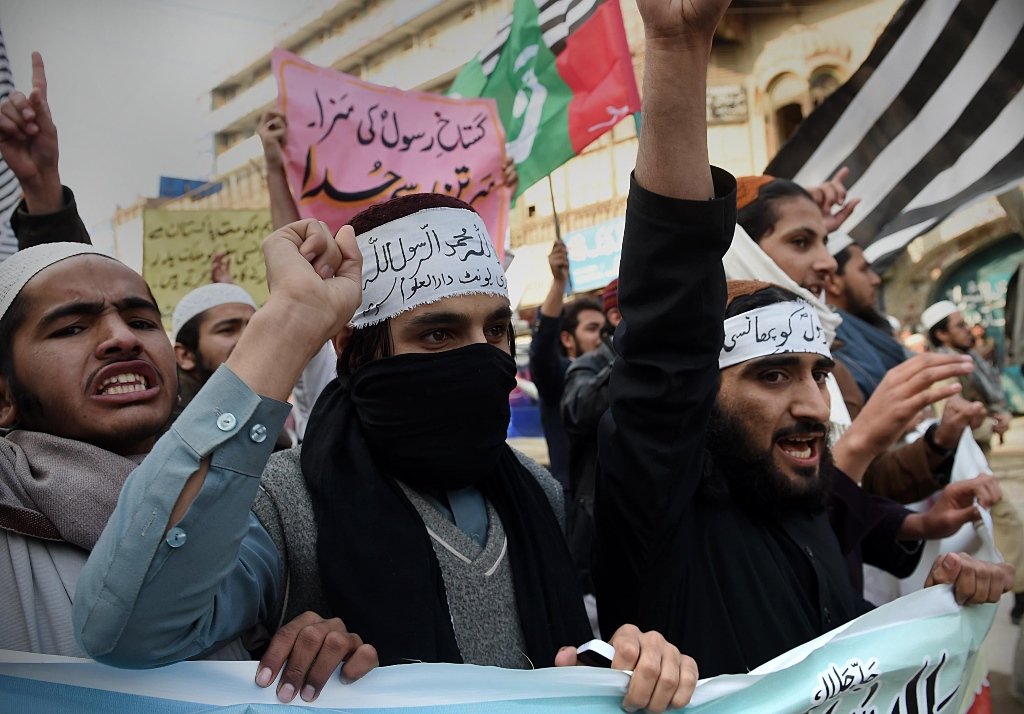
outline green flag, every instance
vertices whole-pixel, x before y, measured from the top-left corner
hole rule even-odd
[[[497,36],[458,74],[448,94],[466,97],[494,97],[506,132],[507,149],[516,166],[519,177],[518,195],[571,158],[623,118],[639,110],[639,97],[618,0],[576,0],[565,4],[553,0],[516,0],[512,15],[505,20]]]

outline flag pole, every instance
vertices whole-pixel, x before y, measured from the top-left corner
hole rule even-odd
[[[556,237],[556,241],[562,243],[562,237],[559,218],[555,202],[552,177],[549,172],[547,179],[548,186]],[[574,289],[571,275],[571,271],[569,271],[566,287],[566,295],[574,294]]]

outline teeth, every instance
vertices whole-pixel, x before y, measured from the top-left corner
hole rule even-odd
[[[144,391],[148,388],[148,380],[143,376],[136,373],[126,373],[112,376],[104,380],[99,387],[99,394],[112,395]]]
[[[809,444],[809,442],[796,439],[791,439],[784,443],[778,445],[787,453],[799,459],[807,459],[811,458],[813,451],[810,445],[799,447],[795,444]]]

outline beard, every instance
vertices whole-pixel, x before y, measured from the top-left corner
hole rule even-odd
[[[849,312],[870,325],[881,330],[887,334],[892,335],[893,331],[892,326],[884,314],[872,304],[851,304]]]
[[[11,401],[17,410],[18,418],[17,423],[11,428],[19,428],[36,431],[45,431],[48,426],[44,408],[41,398],[22,383],[11,369],[11,373],[8,377],[8,386]]]
[[[732,501],[754,520],[776,520],[787,515],[813,512],[824,508],[832,477],[832,457],[826,438],[822,440],[820,462],[816,467],[793,467],[796,476],[787,476],[776,464],[771,451],[758,451],[752,445],[754,441],[749,431],[740,420],[724,412],[715,404],[709,421],[707,448],[711,458],[707,462],[700,489],[702,497],[721,506]],[[775,433],[772,438],[772,444],[788,434],[827,431],[827,426],[815,421],[801,420],[793,427]]]

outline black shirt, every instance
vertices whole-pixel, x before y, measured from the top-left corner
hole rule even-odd
[[[610,408],[601,422],[599,444],[601,465],[595,501],[596,537],[594,572],[602,633],[607,637],[622,623],[632,622],[644,630],[658,630],[698,663],[702,676],[744,672],[869,610],[850,577],[846,558],[865,536],[864,528],[846,528],[847,543],[840,543],[825,510],[756,521],[730,500],[713,505],[697,496],[706,461],[705,431],[718,388],[726,293],[722,257],[730,245],[735,223],[735,179],[714,168],[715,200],[686,202],[655,195],[632,183],[628,203],[620,271],[619,304],[623,319],[614,338],[618,353],[610,381]],[[878,519],[850,519],[864,504],[857,499],[847,507],[844,523],[877,525]]]

